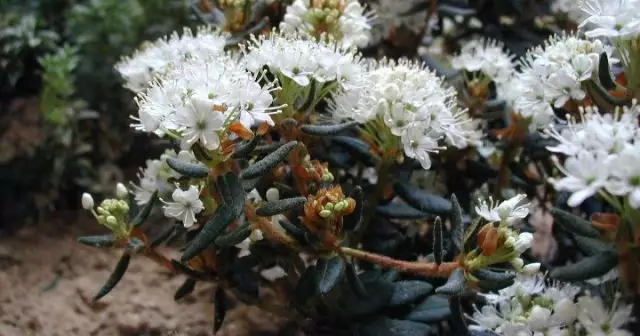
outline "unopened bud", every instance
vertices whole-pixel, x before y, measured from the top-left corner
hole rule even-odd
[[[100,206],[96,208],[97,213],[101,215],[105,216],[109,215],[109,211],[108,211],[104,208],[101,206]]]
[[[118,222],[116,218],[117,217],[111,216],[107,216],[106,219],[106,225],[110,227],[114,227],[117,226]]]
[[[322,178],[322,182],[326,183],[330,183],[334,181],[334,178],[333,174],[328,171],[325,171],[323,174]]]
[[[93,196],[92,198],[91,194],[85,192],[85,193],[82,194],[82,200],[81,198],[82,204],[82,206],[85,210],[89,210],[93,209],[95,204],[94,201]]]
[[[118,198],[123,199],[127,197],[129,192],[125,185],[121,183],[117,183],[116,188],[116,194]]]
[[[334,206],[335,206],[333,203],[329,202],[330,203],[326,203],[324,207],[325,210],[333,211],[334,210]]]
[[[259,241],[263,239],[263,234],[261,230],[257,229],[253,230],[252,229],[251,235],[250,233],[249,239],[253,242]]]
[[[522,269],[522,273],[523,273],[527,275],[533,275],[537,273],[540,269],[541,264],[539,263],[532,263],[525,265]]]
[[[319,212],[319,216],[323,218],[327,218],[331,216],[332,215],[332,211],[324,209],[325,210],[323,210]]]
[[[266,198],[268,202],[271,202],[279,200],[280,198],[279,190],[276,188],[269,188],[266,192]]]
[[[523,259],[518,257],[519,258],[515,258],[510,261],[515,270],[520,271],[522,268],[524,264],[524,263]]]
[[[347,202],[346,201],[342,201],[337,203],[336,203],[333,209],[334,211],[339,212],[343,211],[347,206]]]

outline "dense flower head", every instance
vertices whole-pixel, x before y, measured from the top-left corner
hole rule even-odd
[[[370,63],[367,72],[358,78],[359,82],[349,90],[345,90],[334,95],[329,105],[334,118],[341,120],[349,119],[365,124],[379,119],[393,136],[400,137],[405,155],[419,161],[426,170],[431,164],[428,152],[437,152],[442,147],[437,143],[443,139],[449,144],[461,148],[477,142],[478,136],[475,122],[466,116],[466,111],[458,109],[455,99],[455,90],[444,85],[442,80],[421,64],[404,60],[396,61],[384,60]]]
[[[287,7],[283,20],[280,24],[280,30],[286,33],[298,33],[307,36],[311,36],[318,38],[325,34],[330,36],[336,39],[341,47],[347,48],[354,47],[363,47],[367,45],[371,38],[371,27],[372,13],[366,13],[364,7],[356,0],[295,0],[292,4]]]
[[[159,39],[153,42],[148,42],[131,56],[124,57],[115,67],[126,82],[124,86],[135,92],[140,92],[147,88],[156,75],[164,73],[170,65],[186,57],[205,58],[221,54],[224,49],[227,36],[209,27],[200,27],[194,32],[189,28],[184,28],[182,35],[177,32]]]
[[[590,41],[579,38],[573,35],[560,35],[550,38],[544,45],[530,50],[521,61],[521,72],[516,74],[510,86],[511,93],[505,97],[512,105],[517,113],[526,118],[530,118],[532,128],[544,128],[553,120],[554,116],[552,106],[559,108],[564,106],[569,100],[581,100],[587,97],[581,86],[582,82],[592,78],[593,73],[597,66],[600,54],[606,50],[600,41]]]
[[[591,38],[602,37],[632,39],[640,36],[640,11],[637,10],[640,8],[640,1],[636,0],[580,0],[579,6],[584,12],[585,19],[581,22],[580,27],[585,30],[585,35]]]
[[[255,73],[260,72],[265,67],[277,75],[280,83],[284,87],[291,81],[301,87],[306,87],[313,81],[321,83],[336,81],[347,88],[353,80],[362,72],[362,64],[360,56],[355,51],[342,48],[333,41],[305,39],[296,34],[284,34],[274,32],[266,36],[252,37],[251,41],[243,47],[244,59],[247,69]]]
[[[148,132],[153,132],[161,136],[168,132],[182,141],[183,148],[190,148],[193,144],[198,143],[208,150],[217,150],[228,126],[235,121],[239,121],[247,128],[265,122],[273,125],[270,114],[278,112],[278,107],[272,107],[271,91],[279,89],[271,83],[261,86],[258,82],[262,74],[254,75],[245,70],[244,64],[235,57],[223,55],[212,58],[188,59],[174,65],[161,77],[154,81],[149,89],[138,96],[139,116],[134,118],[140,122],[133,125],[136,129]]]
[[[581,114],[581,123],[571,119],[565,127],[559,131],[557,127],[548,129],[547,133],[558,141],[557,145],[548,147],[549,151],[563,154],[568,156],[563,165],[556,165],[564,177],[551,180],[556,190],[566,190],[572,193],[568,201],[569,206],[577,206],[587,198],[594,195],[599,190],[604,189],[612,194],[620,196],[628,196],[630,205],[635,208],[640,208],[640,153],[640,129],[637,119],[640,112],[640,108],[635,104],[630,107],[617,108],[614,114],[600,114],[597,108],[589,108]]]
[[[494,40],[480,39],[476,39],[468,42],[462,46],[460,53],[452,58],[451,61],[453,68],[465,70],[471,72],[481,72],[497,83],[503,83],[510,79],[515,69],[514,60],[515,56],[505,51],[504,45],[500,42]]]

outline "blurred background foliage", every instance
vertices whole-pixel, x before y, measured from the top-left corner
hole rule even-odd
[[[143,137],[134,139],[128,127],[130,115],[134,106],[132,94],[123,88],[113,66],[121,56],[132,52],[143,41],[165,35],[180,27],[196,23],[190,16],[189,8],[183,1],[157,0],[1,0],[0,5],[0,186],[0,229],[8,229],[23,223],[41,220],[51,209],[77,208],[79,189],[98,193],[109,192],[114,180],[124,180],[118,166],[136,168],[145,158],[128,155],[132,146],[148,146]]]

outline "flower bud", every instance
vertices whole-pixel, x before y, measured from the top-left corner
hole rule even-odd
[[[107,216],[106,219],[106,225],[110,227],[114,227],[117,226],[118,222],[116,218],[113,216]]]
[[[116,188],[116,194],[118,198],[123,199],[127,197],[129,192],[125,185],[121,183],[117,183]]]
[[[522,253],[531,247],[531,245],[533,241],[533,236],[531,233],[527,232],[522,232],[524,233],[520,233],[518,238],[515,244],[514,250],[518,253]]]
[[[504,245],[505,246],[510,248],[514,246],[516,242],[516,239],[514,237],[510,237],[505,240]]]
[[[529,317],[528,324],[531,329],[535,331],[542,331],[548,328],[551,314],[551,310],[536,305],[531,309]]]
[[[334,206],[335,206],[333,203],[329,202],[330,203],[326,203],[324,207],[325,210],[333,211],[334,210]]]
[[[532,263],[525,265],[522,269],[522,273],[526,274],[527,275],[533,275],[537,273],[540,269],[541,264],[539,263]]]
[[[266,192],[266,198],[268,202],[271,202],[279,200],[280,198],[279,190],[276,188],[269,188]]]
[[[519,258],[515,258],[510,261],[515,270],[519,271],[522,270],[524,263],[523,259],[518,257]]]
[[[82,200],[81,198],[82,204],[82,206],[85,210],[89,210],[93,209],[95,204],[94,201],[93,196],[92,198],[91,194],[85,192],[85,193],[82,194]]]
[[[326,209],[319,211],[319,216],[323,218],[327,218],[332,215],[332,211]]]
[[[337,203],[336,203],[333,210],[339,212],[340,212],[346,208],[347,207],[347,203],[346,201],[342,201]]]
[[[249,239],[253,242],[259,241],[263,239],[263,234],[261,230],[257,229],[253,230],[252,229],[251,235],[250,233]]]
[[[571,300],[567,298],[563,298],[556,303],[554,307],[554,315],[558,317],[563,322],[568,325],[572,324],[577,318],[577,308],[575,303]]]

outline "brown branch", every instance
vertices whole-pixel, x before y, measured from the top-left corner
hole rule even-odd
[[[428,277],[448,277],[457,268],[461,267],[460,262],[446,262],[439,265],[435,263],[413,262],[398,260],[385,256],[352,248],[342,247],[339,252],[352,257],[379,265],[385,268],[394,269],[406,273],[411,273],[417,275]]]

